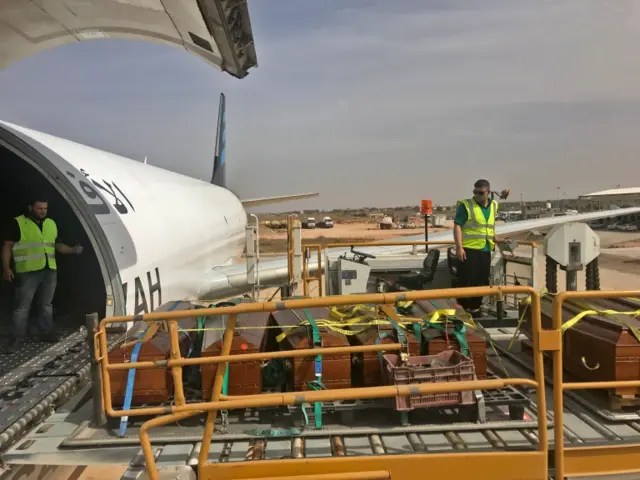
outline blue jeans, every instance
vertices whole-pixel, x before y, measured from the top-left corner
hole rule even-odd
[[[14,339],[22,339],[26,333],[30,310],[33,303],[34,312],[38,319],[37,324],[39,333],[44,334],[50,333],[53,329],[53,315],[52,302],[57,283],[57,271],[49,269],[44,269],[36,272],[18,273],[15,278],[14,307],[12,322],[12,335]]]

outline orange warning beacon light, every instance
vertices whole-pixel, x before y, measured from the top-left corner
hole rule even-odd
[[[424,215],[428,216],[432,215],[432,201],[430,200],[421,200],[420,213]]]

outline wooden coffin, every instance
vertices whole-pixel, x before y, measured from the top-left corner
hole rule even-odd
[[[236,329],[232,342],[230,354],[255,353],[263,351],[266,346],[266,335],[269,318],[269,312],[257,312],[238,315]],[[262,373],[260,360],[249,361],[229,364],[228,395],[248,395],[262,393]],[[205,330],[203,337],[201,352],[201,357],[220,356],[223,343],[224,328],[228,317],[224,315],[208,318],[206,322],[206,328],[215,330]],[[201,379],[203,398],[210,399],[218,365],[202,365],[201,370]]]
[[[383,366],[378,352],[351,353],[351,361],[352,387],[383,386]],[[355,335],[348,337],[352,345],[356,346],[361,345],[374,345],[378,339],[380,339],[378,343],[387,344],[396,342],[396,333],[393,327],[382,326],[369,327]],[[410,336],[408,340],[409,348],[415,350],[419,348],[415,338]],[[385,332],[388,335],[380,335]]]
[[[307,320],[304,311],[300,310],[285,310],[273,312],[271,316],[272,325],[279,328],[270,329],[270,348],[281,350],[306,349],[313,348],[312,330],[310,326],[296,328],[289,331],[289,327],[294,327]],[[327,389],[349,388],[351,384],[351,359],[349,353],[334,355],[326,355],[322,357],[322,382]],[[285,389],[296,391],[306,391],[308,383],[315,380],[315,357],[302,358],[298,357],[289,360],[292,369]],[[345,335],[334,331],[326,327],[319,327],[323,347],[350,346]],[[325,308],[309,308],[308,310],[314,319],[329,319],[329,310]],[[275,339],[283,332],[287,333],[286,337],[278,343]]]
[[[155,368],[136,371],[131,406],[168,402],[175,391],[170,368]],[[136,361],[155,361],[169,359],[171,347],[168,326],[162,325],[152,338],[142,344]],[[109,363],[121,363],[131,361],[135,338],[139,335],[143,335],[149,325],[145,322],[139,321],[134,324],[127,334],[127,340],[123,347],[112,350],[108,355]],[[110,371],[111,398],[113,406],[122,406],[124,402],[129,370]],[[194,344],[195,332],[179,332],[180,351],[182,356],[186,356]],[[161,306],[153,312],[189,310],[194,308],[192,304],[185,302],[176,303],[170,302]],[[195,317],[178,320],[179,329],[186,330],[196,329],[197,321]]]
[[[587,315],[563,334],[563,365],[565,373],[565,381],[640,381],[640,343],[625,324],[640,328],[640,321],[628,315]],[[627,299],[619,300],[598,299],[585,301],[565,301],[563,307],[563,324],[567,322],[583,311],[588,309],[597,310],[634,311],[640,309],[640,302]],[[541,312],[543,328],[550,328],[552,324],[552,299],[545,297],[541,299]],[[623,398],[640,396],[640,387],[624,387],[611,390],[613,394]],[[530,312],[525,333],[531,340]],[[531,341],[523,343],[524,351],[532,352]]]
[[[378,352],[368,352],[366,353],[354,353],[351,355],[352,367],[352,384],[355,387],[368,386],[377,386],[384,385],[384,378],[383,376],[385,371]],[[352,330],[359,331],[359,333],[348,338],[352,345],[373,345],[377,341],[382,344],[395,343],[400,343],[397,332],[391,323],[387,325],[374,325],[362,331],[362,326],[354,326]],[[410,355],[420,355],[421,351],[421,344],[411,330],[405,333],[405,338],[407,345],[407,353]],[[396,321],[401,321],[401,319],[396,318]]]
[[[466,339],[469,346],[471,357],[473,361],[477,378],[481,379],[486,377],[487,371],[487,347],[486,340],[480,335],[475,333],[469,328],[466,329]],[[446,335],[442,332],[434,338],[432,329],[423,329],[423,340],[425,343],[425,355],[435,355],[447,350],[451,350],[460,351],[460,347],[451,327],[450,332]],[[416,301],[417,308],[414,309],[415,315],[422,315],[434,312],[441,309],[455,309],[463,311],[454,299],[441,299],[437,300],[422,300]],[[417,312],[418,308],[421,312]]]

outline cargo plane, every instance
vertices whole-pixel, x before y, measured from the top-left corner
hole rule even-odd
[[[78,242],[85,247],[82,257],[60,256],[59,283],[54,303],[58,311],[74,311],[79,324],[87,312],[97,312],[102,316],[151,312],[166,301],[223,298],[250,290],[245,265],[232,263],[244,249],[248,207],[313,197],[316,192],[242,200],[226,187],[226,97],[221,93],[211,181],[203,181],[14,124],[0,121],[0,177],[4,180],[0,200],[0,218],[8,219],[21,213],[35,191],[49,197],[49,213],[58,223],[62,236],[70,243]],[[243,78],[257,63],[246,1],[215,0],[187,2],[172,0],[145,3],[105,1],[36,3],[11,0],[0,5],[0,18],[12,28],[0,28],[0,69],[50,47],[74,41],[103,38],[139,38],[179,46],[235,77]],[[570,221],[591,220],[634,213],[640,209],[619,209],[572,216],[513,222],[497,227],[497,234],[514,233]],[[264,284],[282,283],[287,277],[286,258],[260,262],[259,276]],[[398,252],[405,247],[372,247],[363,250],[375,253]],[[451,240],[451,232],[431,234],[430,240]],[[51,31],[49,35],[37,36],[36,24]],[[317,267],[312,261],[309,266],[312,271]]]

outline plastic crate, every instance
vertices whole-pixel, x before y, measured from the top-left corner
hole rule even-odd
[[[475,368],[471,359],[454,350],[446,350],[436,355],[422,356],[410,356],[407,363],[401,366],[397,366],[400,360],[400,356],[396,354],[385,354],[383,358],[387,383],[397,385],[468,381],[475,380]],[[396,410],[401,412],[408,411],[418,408],[475,404],[474,391],[428,393],[413,395],[406,397],[396,397]],[[433,360],[439,360],[451,364],[446,366],[430,366]]]

